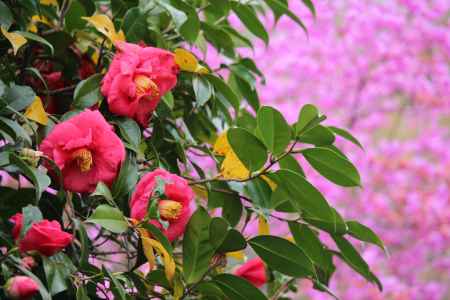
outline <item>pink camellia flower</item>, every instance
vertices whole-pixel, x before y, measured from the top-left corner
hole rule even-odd
[[[249,260],[238,268],[234,273],[237,276],[244,278],[253,284],[254,286],[259,288],[267,282],[267,278],[265,266],[264,262],[258,257]]]
[[[106,97],[108,102],[110,111],[118,115],[127,116],[134,119],[144,127],[146,127],[153,111],[154,111],[161,97],[176,85],[179,68],[175,63],[174,56],[171,52],[162,49],[150,47],[142,47],[138,45],[124,42],[116,43],[118,51],[113,60],[103,80],[101,90]]]
[[[104,118],[99,111],[93,111],[85,110],[85,111],[55,126],[48,136],[44,139],[40,146],[40,150],[46,155],[55,161],[59,168],[61,169],[64,181],[64,187],[68,190],[75,192],[91,192],[95,190],[97,183],[101,181],[111,186],[118,173],[121,163],[125,157],[125,148],[120,138],[114,133],[113,128]]]
[[[7,294],[8,299],[25,300],[31,299],[39,290],[39,286],[32,278],[25,276],[14,276],[8,280],[5,286],[6,296]]]
[[[20,234],[22,227],[22,222],[23,217],[22,213],[16,213],[16,214],[12,216],[9,220],[10,222],[14,224],[14,226],[12,230],[12,235],[14,240],[17,240]]]
[[[149,221],[162,230],[162,231],[171,242],[184,233],[187,224],[191,214],[191,201],[193,200],[194,194],[192,190],[185,179],[161,169],[158,169],[143,176],[138,183],[130,201],[131,217],[138,220],[144,219],[147,213],[148,205],[156,185],[158,177],[165,182],[165,188],[164,193],[167,199],[159,200],[158,207],[161,219],[169,223],[168,229],[164,229],[161,223],[156,220]]]
[[[33,224],[27,232],[23,238],[24,239],[19,240],[19,248],[20,252],[24,253],[28,251],[36,251],[43,255],[47,256],[51,256],[65,248],[69,244],[72,242],[73,237],[71,234],[64,232],[61,228],[60,224],[56,221],[43,220]]]

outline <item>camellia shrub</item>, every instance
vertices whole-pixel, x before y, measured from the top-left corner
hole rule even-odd
[[[252,59],[241,55],[240,47],[252,48],[254,38],[269,43],[269,35],[259,19],[260,15],[271,11],[277,18],[288,17],[299,25],[299,30],[307,30],[300,19],[288,8],[285,1],[243,2],[222,0],[174,1],[4,0],[0,2],[0,68],[0,162],[1,174],[0,201],[1,299],[276,299],[292,298],[299,279],[311,281],[315,288],[333,296],[327,285],[335,270],[335,260],[341,260],[366,279],[381,288],[381,283],[349,240],[353,238],[385,248],[383,243],[372,230],[355,220],[345,220],[307,179],[296,157],[301,156],[324,178],[343,188],[360,187],[360,177],[356,168],[334,143],[336,134],[361,147],[357,139],[344,129],[326,125],[325,117],[312,103],[298,108],[298,121],[289,125],[281,113],[272,107],[260,105],[255,86],[265,78]],[[269,222],[273,219],[287,223],[291,236],[271,236]],[[213,70],[203,61],[207,51],[218,51],[223,62]],[[247,236],[245,229],[252,220],[259,221],[258,235]],[[316,9],[309,0],[302,3],[314,14]]]

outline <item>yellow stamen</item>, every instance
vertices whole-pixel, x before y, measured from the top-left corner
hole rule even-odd
[[[85,148],[81,148],[83,149],[76,150],[72,155],[73,159],[75,159],[77,164],[81,171],[81,172],[85,172],[89,171],[92,167],[93,163],[92,153],[87,149]]]
[[[163,219],[169,220],[173,220],[178,218],[181,213],[182,208],[182,204],[178,202],[171,200],[160,200],[159,203],[158,207],[160,215]]]
[[[159,89],[155,82],[151,80],[148,76],[142,75],[138,75],[134,77],[134,81],[136,88],[136,93],[138,97],[140,97],[144,95],[149,94],[150,98],[159,97]]]

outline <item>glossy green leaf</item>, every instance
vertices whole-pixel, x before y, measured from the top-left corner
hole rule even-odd
[[[264,106],[259,109],[257,116],[257,127],[260,133],[264,143],[269,151],[276,155],[282,154],[291,140],[291,131],[290,127],[287,123],[282,114],[278,111],[271,107]]]
[[[94,74],[88,78],[79,82],[76,87],[74,91],[74,100],[72,104],[75,108],[81,109],[88,108],[99,102],[103,97],[100,91],[100,83],[102,79],[102,74]]]
[[[230,229],[227,234],[225,239],[217,250],[217,252],[222,253],[237,251],[245,249],[247,245],[247,243],[245,239],[239,231],[235,229]]]
[[[236,154],[241,162],[251,171],[256,171],[263,167],[267,159],[267,151],[264,145],[258,138],[248,131],[242,128],[230,128],[227,133],[228,140],[233,150]]]
[[[252,238],[248,242],[253,249],[269,267],[281,273],[294,277],[301,277],[312,276],[314,273],[314,268],[311,261],[299,247],[285,239],[276,236],[264,235],[263,235]]]
[[[113,199],[111,192],[109,188],[105,183],[101,182],[99,182],[96,187],[96,190],[90,195],[93,196],[100,196],[105,198],[109,203],[113,203],[114,200]]]
[[[311,0],[302,0],[302,2],[306,5],[313,15],[314,16],[316,16],[316,12],[314,4]]]
[[[143,41],[147,40],[149,36],[149,32],[147,28],[148,27],[147,22],[147,16],[140,12],[139,8],[135,7],[128,10],[125,15],[123,21],[122,28],[127,38],[127,41],[130,42],[138,43],[139,41]]]
[[[24,31],[16,31],[16,32],[24,37],[29,40],[32,40],[39,43],[44,45],[49,48],[51,54],[53,55],[54,53],[54,48],[52,44],[50,43],[45,39],[40,36],[30,32]]]
[[[362,149],[363,149],[363,147],[362,145],[351,133],[344,129],[333,126],[328,126],[328,128],[336,134],[346,139],[356,145]]]
[[[220,78],[213,75],[208,74],[204,74],[206,75],[202,75],[215,87],[216,93],[218,92],[222,94],[229,103],[237,110],[239,109],[239,104],[240,102],[238,97],[234,91]]]
[[[8,30],[14,20],[13,16],[10,10],[6,4],[2,1],[0,1],[0,25],[6,28],[6,30]]]
[[[293,171],[305,177],[305,174],[297,159],[293,158],[295,157],[291,155],[287,155],[282,158],[282,159],[278,161],[278,163],[281,169],[285,169]]]
[[[172,18],[173,22],[174,22],[177,29],[181,29],[180,28],[188,19],[187,15],[182,11],[176,8],[168,2],[167,1],[157,0],[155,2],[167,11]]]
[[[213,88],[211,84],[211,83],[201,76],[194,75],[192,81],[193,88],[197,103],[198,106],[202,106],[210,99],[213,94]]]
[[[321,125],[316,125],[311,129],[302,134],[301,135],[298,139],[299,142],[305,143],[312,144],[316,146],[320,146],[329,145],[333,144],[335,140],[335,137],[332,131],[325,127]]]
[[[116,208],[106,205],[99,205],[94,211],[90,217],[85,222],[93,223],[99,225],[108,230],[115,233],[121,233],[125,232],[128,228],[128,224],[126,221],[124,216],[120,210]]]
[[[213,277],[213,282],[217,284],[221,288],[222,292],[226,295],[228,299],[239,300],[268,300],[263,293],[248,281],[240,277],[229,274],[221,274]]]
[[[286,4],[279,0],[265,0],[266,3],[274,10],[281,14],[286,15],[292,20],[296,23],[307,33],[307,28],[305,25],[297,15],[292,12]]]
[[[217,249],[224,241],[226,239],[228,230],[229,224],[224,218],[217,217],[213,217],[215,218],[212,218],[209,227],[209,232],[210,242],[215,249]]]
[[[346,223],[348,227],[348,231],[350,235],[362,241],[363,241],[374,244],[381,248],[384,251],[386,251],[385,245],[378,235],[372,230],[368,227],[356,221],[351,220],[353,221],[347,221]]]
[[[231,6],[233,11],[238,17],[248,30],[256,36],[260,38],[264,41],[267,46],[269,38],[268,34],[264,27],[264,25],[260,22],[253,9],[250,5],[242,4],[235,2],[231,2]]]
[[[10,107],[16,111],[21,111],[28,107],[34,100],[36,96],[35,92],[28,86],[23,86],[12,83],[9,87],[6,88],[4,94],[2,98],[8,105]],[[0,113],[7,114],[12,113],[4,108]]]
[[[132,154],[128,154],[126,160],[122,164],[119,174],[114,183],[112,188],[112,192],[114,199],[120,198],[126,195],[131,192],[134,188],[137,182],[138,178],[138,169],[136,159]]]
[[[115,121],[119,128],[121,134],[127,143],[132,146],[132,148],[136,153],[138,150],[139,146],[141,142],[141,131],[139,125],[133,119],[127,118],[120,118]]]
[[[357,170],[351,162],[327,148],[322,148],[310,148],[302,150],[302,154],[315,170],[316,170],[323,176],[332,182],[339,185],[347,187],[360,186],[360,176]]]
[[[68,289],[70,280],[70,275],[77,270],[70,259],[66,254],[60,252],[50,257],[42,256],[43,262],[43,266],[45,273],[46,281],[51,295],[55,295],[59,293]]]
[[[214,252],[214,248],[210,241],[209,228],[211,220],[206,210],[201,207],[200,206],[192,216],[186,228],[183,240],[183,271],[185,280],[189,284],[194,283],[199,281],[208,269],[210,261]]]

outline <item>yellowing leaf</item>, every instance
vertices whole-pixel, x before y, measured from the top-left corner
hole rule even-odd
[[[175,63],[179,66],[181,70],[200,74],[205,74],[209,73],[208,69],[206,67],[202,66],[198,63],[198,61],[194,55],[190,52],[186,50],[181,48],[178,48],[174,51],[175,55]]]
[[[201,199],[205,199],[209,196],[208,195],[206,188],[201,185],[195,185],[191,187],[197,197]]]
[[[58,6],[58,4],[57,0],[40,0],[40,4],[45,5],[51,5]]]
[[[239,180],[243,180],[248,179],[250,175],[249,171],[239,159],[235,153],[231,150],[229,151],[228,151],[222,163],[221,168],[221,173],[224,179]]]
[[[17,52],[27,41],[28,40],[21,35],[17,33],[13,32],[8,32],[2,25],[0,29],[5,38],[9,40],[13,47],[13,52],[15,56]]]
[[[110,40],[113,44],[119,41],[125,41],[125,37],[123,31],[116,32],[114,25],[112,21],[107,15],[101,14],[97,14],[90,17],[81,17],[95,27],[96,29],[108,38],[110,39]]]
[[[269,235],[270,233],[270,226],[267,220],[264,216],[260,215],[258,219],[258,234],[261,235]]]
[[[177,276],[174,281],[173,293],[174,299],[175,300],[180,300],[184,293],[184,289],[182,281]]]
[[[151,239],[142,235],[141,236],[142,244],[145,257],[146,257],[149,264],[150,271],[151,270],[152,270],[156,264],[156,261],[152,244],[150,241]]]
[[[230,150],[231,152],[231,147],[228,141],[227,136],[227,131],[224,131],[224,132],[220,134],[216,140],[214,145],[213,148],[214,153],[220,155],[226,155]]]
[[[175,274],[176,267],[174,259],[173,259],[161,243],[153,239],[148,238],[144,238],[144,239],[148,239],[148,241],[151,245],[158,253],[161,257],[162,255],[164,265],[166,278],[167,278],[169,282],[171,282]]]
[[[42,23],[51,26],[51,24],[48,19],[44,16],[34,15],[33,17],[32,15],[31,21],[28,26],[28,31],[35,33],[37,32],[37,28],[36,24],[38,23]]]
[[[235,251],[226,253],[226,256],[231,257],[237,260],[242,261],[246,258],[245,257],[244,251],[240,250],[239,251]]]
[[[275,182],[265,175],[261,175],[261,179],[262,179],[268,184],[272,191],[273,191],[277,188],[277,184]]]
[[[38,96],[36,96],[34,101],[32,103],[26,110],[24,114],[27,118],[45,126],[48,122],[48,116],[43,106],[42,99]]]

